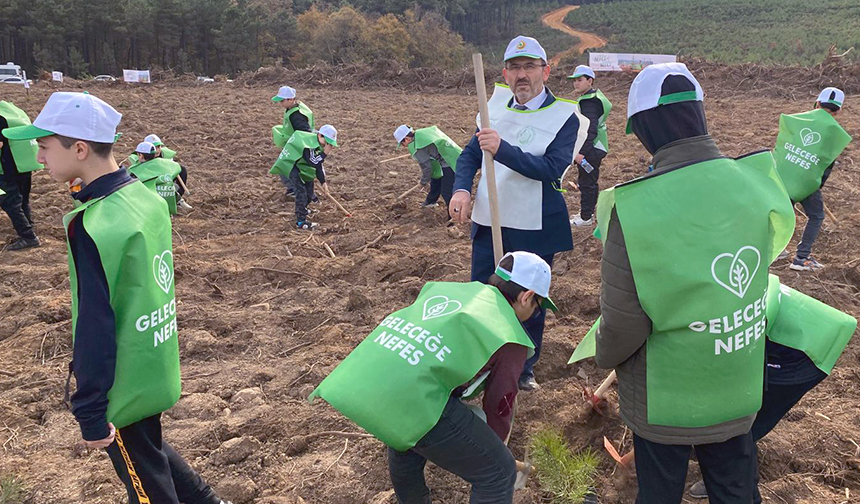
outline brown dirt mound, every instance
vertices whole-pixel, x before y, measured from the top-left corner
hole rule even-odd
[[[464,144],[474,128],[475,101],[468,90],[417,95],[400,89],[340,89],[335,75],[329,87],[298,87],[318,119],[338,126],[343,146],[325,162],[333,192],[355,216],[347,219],[325,200],[317,205],[321,230],[313,235],[295,231],[292,204],[285,204],[282,186],[267,171],[278,152],[271,144],[269,128],[280,120],[280,110],[269,101],[275,83],[141,86],[101,85],[91,89],[124,113],[120,157],[148,133],[157,132],[189,168],[192,212],[174,219],[176,280],[184,385],[181,402],[164,416],[166,436],[222,494],[237,503],[392,503],[384,447],[374,439],[334,436],[304,437],[322,431],[358,432],[357,427],[325,404],[307,404],[306,395],[388,313],[411,302],[425,282],[432,280],[464,281],[469,277],[468,227],[445,227],[444,209],[419,209],[422,193],[411,194],[403,205],[391,210],[392,199],[416,183],[420,171],[408,158],[380,165],[378,161],[395,155],[390,134],[399,123],[434,124]],[[123,492],[104,453],[74,450],[80,432],[61,400],[71,347],[66,251],[60,216],[72,207],[65,189],[40,172],[34,178],[32,205],[43,247],[23,253],[0,252],[0,472],[21,474],[30,483],[30,503],[122,502]],[[573,446],[601,449],[604,434],[627,453],[631,437],[617,415],[613,391],[606,417],[578,417],[582,386],[595,386],[606,375],[591,363],[569,367],[566,359],[598,314],[600,244],[585,230],[575,230],[576,250],[557,255],[553,291],[562,313],[548,320],[543,358],[536,368],[540,391],[522,395],[511,447],[522,458],[529,434],[547,424],[561,427]],[[760,446],[765,502],[838,503],[860,493],[857,475],[860,432],[860,391],[857,387],[860,345],[853,341],[831,377],[810,393]],[[857,270],[860,170],[856,164],[857,145],[851,145],[825,188],[825,200],[841,222],[826,222],[815,253],[829,267],[820,274],[796,274],[780,262],[774,269],[784,282],[857,316],[860,312],[860,274]],[[779,112],[799,112],[809,107],[809,97],[737,91],[737,82],[703,66],[693,68],[705,84],[709,122],[714,137],[728,155],[737,155],[773,145]],[[617,107],[608,121],[612,151],[603,166],[603,188],[644,173],[648,156],[635,139],[624,134],[627,75],[600,82]],[[604,503],[632,502],[636,480],[604,458],[597,487]],[[451,504],[467,502],[468,485],[434,466],[427,474],[437,502]],[[51,90],[40,85],[33,88],[29,102],[17,87],[6,96],[35,116]],[[856,137],[858,96],[849,96],[842,121]],[[518,504],[545,502],[534,480],[517,497]],[[559,96],[571,96],[571,86],[559,78],[552,87]],[[0,218],[0,235],[12,238],[8,219]],[[570,210],[578,209],[578,193],[567,193]]]

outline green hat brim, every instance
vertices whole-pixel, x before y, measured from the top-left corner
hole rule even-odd
[[[549,297],[543,298],[541,303],[541,307],[545,309],[548,309],[554,312],[558,312],[558,309],[554,302]]]
[[[122,137],[123,133],[121,132],[117,132],[114,137],[114,143],[115,143]]]
[[[569,79],[574,79],[585,76],[593,79],[594,77],[590,76],[592,75],[584,74],[574,74],[567,77]]]
[[[283,101],[286,99],[281,97],[276,95],[277,96],[272,97],[272,99],[270,99],[274,102],[278,102]]]
[[[522,53],[520,54],[516,54],[512,55],[509,57],[505,58],[504,62],[505,61],[519,57],[526,57],[534,59],[539,59],[543,60],[543,56],[529,53]]]
[[[330,144],[336,147],[338,146],[336,140],[332,139],[329,138],[324,135],[323,134],[324,140],[325,138],[326,143]]]
[[[163,146],[164,144],[164,143],[160,141],[158,142],[153,142],[153,145],[157,147]]]
[[[22,126],[19,126],[3,129],[2,134],[9,140],[30,140],[54,135],[55,133],[42,129],[32,125],[26,125]]]
[[[632,133],[632,115],[630,119],[629,117],[626,124],[626,134],[628,135]]]

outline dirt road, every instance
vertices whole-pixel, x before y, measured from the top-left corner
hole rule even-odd
[[[549,63],[554,66],[564,57],[570,54],[581,54],[587,49],[603,47],[608,42],[595,34],[576,30],[565,24],[564,20],[567,14],[572,11],[580,7],[575,5],[573,6],[567,6],[557,9],[546,14],[542,18],[543,24],[552,28],[565,32],[572,36],[579,38],[580,42],[567,50],[557,54],[551,57]]]

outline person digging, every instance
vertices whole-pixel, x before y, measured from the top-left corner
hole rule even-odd
[[[128,173],[142,182],[148,188],[163,198],[167,204],[167,210],[171,216],[177,214],[177,193],[174,181],[180,172],[180,165],[174,161],[158,156],[156,148],[151,142],[142,142],[136,147],[135,152],[139,157],[139,162],[128,169]]]
[[[819,233],[826,214],[821,189],[829,177],[838,157],[852,139],[834,118],[841,112],[845,97],[844,92],[834,87],[828,87],[821,91],[812,111],[791,115],[780,115],[779,132],[774,150],[778,172],[784,183],[792,202],[800,202],[808,219],[794,257],[788,268],[799,271],[815,271],[823,269],[823,265],[811,256],[812,247]],[[788,257],[788,252],[784,251],[779,258]]]
[[[413,159],[418,162],[421,168],[420,186],[430,187],[422,207],[435,207],[441,194],[447,209],[451,199],[456,169],[456,162],[463,150],[436,126],[432,126],[415,130],[404,124],[398,127],[393,134],[398,146],[407,146]]]
[[[427,282],[412,305],[391,314],[312,391],[309,400],[320,397],[388,446],[389,475],[399,504],[431,504],[431,493],[425,482],[424,471],[427,460],[471,483],[471,503],[506,504],[512,503],[517,464],[505,443],[510,433],[520,372],[534,345],[522,325],[539,309],[557,309],[549,297],[551,267],[537,255],[527,252],[506,253],[486,283]],[[464,402],[483,391],[481,407]]]
[[[577,182],[580,193],[580,212],[570,219],[570,224],[576,227],[592,225],[594,212],[599,190],[598,182],[601,163],[608,152],[608,140],[606,122],[612,108],[612,104],[600,90],[594,88],[595,75],[593,70],[585,65],[579,65],[568,79],[572,79],[578,97],[577,101],[581,112],[589,121],[586,140],[574,160],[578,170],[578,178]]]
[[[503,250],[508,251],[527,251],[539,254],[551,267],[555,253],[574,249],[566,202],[558,187],[579,146],[583,144],[588,120],[580,115],[576,103],[555,97],[545,85],[550,73],[545,51],[535,38],[519,36],[511,40],[506,49],[503,74],[507,85],[497,84],[488,105],[491,126],[478,131],[464,149],[457,161],[453,195],[449,207],[449,214],[456,223],[472,222],[471,280],[486,282],[495,269],[489,198],[486,177],[483,172],[478,184],[473,210],[471,193],[477,170],[482,167],[484,150],[494,157]],[[525,327],[535,344],[535,353],[525,364],[519,382],[520,390],[536,390],[539,386],[534,375],[534,365],[538,361],[543,337],[545,310],[537,310],[532,319],[526,322]]]
[[[183,197],[186,191],[188,175],[187,168],[181,164],[179,160],[176,156],[176,152],[166,147],[160,138],[156,134],[151,134],[146,136],[143,142],[151,143],[155,148],[155,158],[161,158],[176,162],[180,169],[179,173],[175,179],[176,183],[176,193],[178,197],[176,204],[177,209],[190,210],[194,207],[184,201]],[[141,153],[134,151],[127,159],[123,166],[129,169],[142,162],[141,157]]]
[[[30,204],[30,196],[32,173],[44,167],[37,162],[37,147],[34,142],[28,141],[8,140],[0,133],[0,188],[3,192],[0,196],[0,207],[9,217],[17,235],[16,239],[1,249],[9,251],[17,251],[40,246],[41,242],[35,233]],[[0,101],[0,131],[6,128],[31,124],[29,118],[24,111],[8,101]]]
[[[303,102],[298,100],[296,90],[289,86],[282,86],[276,95],[272,97],[272,102],[276,103],[284,108],[283,123],[272,127],[273,142],[279,149],[283,149],[288,139],[297,131],[313,132],[315,127],[314,115],[310,108]],[[295,189],[288,177],[280,175],[281,182],[287,187],[286,198],[294,197]],[[310,201],[318,201],[316,196],[312,193]]]
[[[269,173],[287,176],[292,182],[295,189],[295,208],[297,228],[301,230],[314,230],[318,225],[308,219],[309,214],[307,206],[313,193],[314,179],[318,179],[324,191],[328,192],[323,162],[337,145],[337,131],[332,125],[323,125],[317,133],[295,131],[285,145],[278,159],[271,169]]]
[[[87,449],[105,449],[128,494],[130,504],[224,504],[211,488],[162,437],[161,414],[178,401],[181,387],[174,284],[171,223],[160,198],[118,166],[112,155],[113,139],[122,115],[104,101],[85,93],[57,92],[52,94],[32,125],[3,129],[3,134],[10,140],[38,140],[38,158],[56,182],[65,183],[79,177],[87,185],[75,196],[83,204],[62,218],[66,232],[70,276],[73,356],[69,377],[76,376],[76,389],[71,398],[71,407]]]
[[[708,133],[701,85],[682,63],[648,65],[634,80],[628,95],[628,133],[633,132],[653,158],[653,172],[602,192],[597,203],[598,234],[605,243],[601,265],[601,316],[596,335],[596,365],[617,371],[620,415],[633,434],[638,491],[637,504],[674,504],[682,501],[691,449],[695,449],[712,504],[751,503],[754,495],[755,447],[750,429],[761,405],[765,352],[767,269],[794,232],[794,214],[784,186],[779,181],[772,153],[765,151],[733,159],[724,156]]]

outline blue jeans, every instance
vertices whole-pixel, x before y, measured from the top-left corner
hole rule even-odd
[[[825,216],[822,196],[819,189],[805,199],[800,202],[808,218],[808,220],[802,235],[802,239],[797,248],[797,258],[805,259],[810,256],[813,245],[820,231]]]
[[[473,241],[472,251],[471,280],[486,283],[495,270],[495,261],[491,241],[488,248],[486,243]],[[525,363],[521,377],[534,377],[533,367],[540,357],[546,312],[545,308],[539,308],[530,319],[522,324],[535,346],[535,353]],[[539,256],[552,268],[554,254]],[[512,251],[504,247],[505,252]]]
[[[388,447],[390,477],[399,504],[431,504],[430,491],[427,487],[424,476],[424,469],[427,460],[469,482],[472,486],[470,504],[508,504],[512,503],[516,473],[515,461],[511,453],[494,431],[471,411],[459,399],[451,397],[448,402],[439,421],[413,448],[403,453]]]

